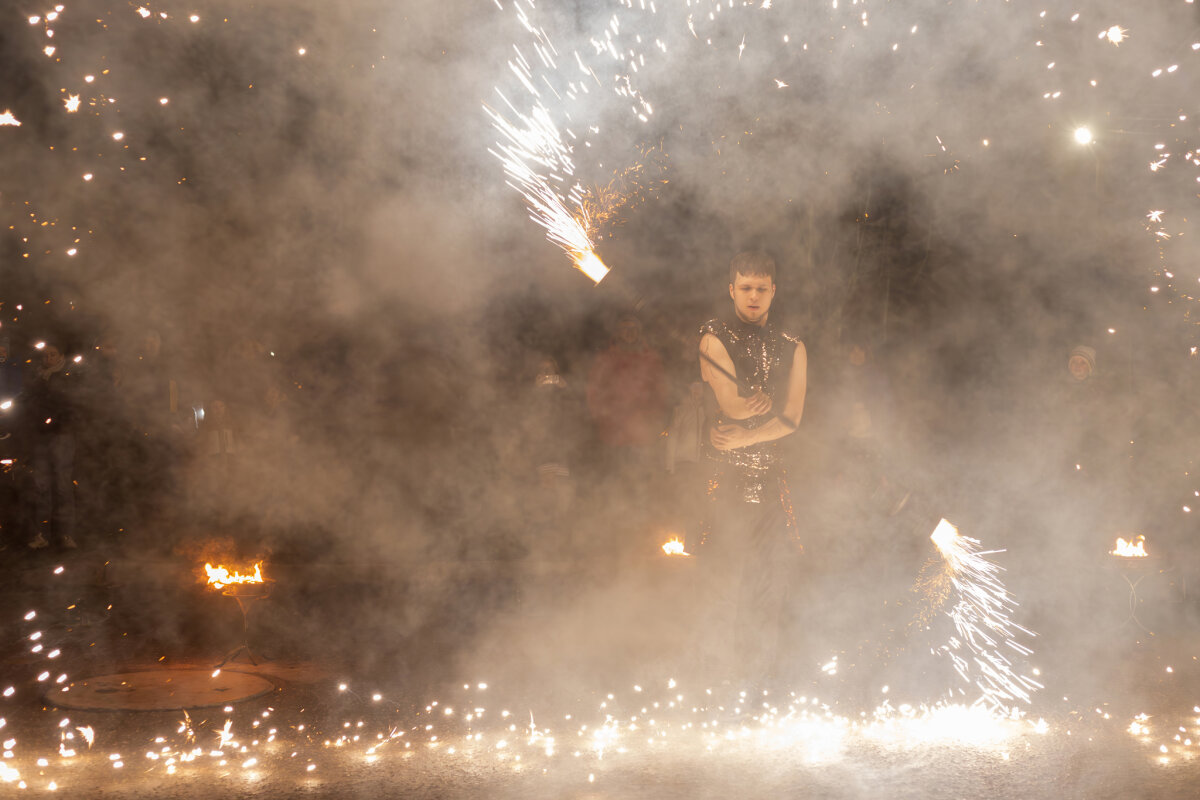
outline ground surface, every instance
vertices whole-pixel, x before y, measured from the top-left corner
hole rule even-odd
[[[89,798],[494,797],[654,798],[757,797],[868,798],[1195,797],[1200,789],[1200,639],[1180,609],[1142,615],[1160,628],[1152,636],[1127,619],[1113,618],[1102,646],[1077,647],[1066,636],[1043,643],[1045,689],[1014,719],[1000,720],[957,708],[923,709],[938,696],[916,696],[901,675],[886,693],[877,678],[799,668],[793,685],[742,692],[737,684],[694,685],[639,662],[626,669],[575,646],[554,661],[552,646],[496,680],[504,646],[528,654],[532,640],[560,637],[567,623],[547,611],[514,615],[487,635],[474,635],[474,652],[444,659],[435,640],[405,640],[428,657],[397,657],[408,669],[380,668],[388,634],[366,610],[379,593],[334,586],[339,596],[361,595],[362,608],[346,604],[331,618],[364,628],[353,651],[335,629],[256,667],[241,659],[224,668],[270,678],[276,689],[267,695],[226,706],[160,711],[76,711],[48,704],[54,689],[117,671],[194,669],[209,672],[242,635],[233,603],[202,597],[213,630],[188,641],[176,627],[153,635],[154,601],[145,599],[120,613],[135,581],[120,591],[100,579],[93,560],[47,556],[11,567],[3,604],[6,646],[0,688],[13,687],[2,704],[4,752],[0,788]],[[593,610],[573,610],[570,624],[585,627],[609,605],[601,592]],[[141,565],[142,579],[151,585],[163,566]],[[267,618],[288,621],[287,608],[263,608]],[[272,631],[250,625],[251,645]],[[296,602],[281,593],[278,605]]]

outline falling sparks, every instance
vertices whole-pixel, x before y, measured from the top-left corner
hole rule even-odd
[[[13,126],[17,127],[21,126],[21,122],[16,119],[11,110],[6,109],[4,112],[0,113],[0,126]]]
[[[957,633],[937,651],[948,656],[962,679],[975,685],[981,692],[980,701],[999,711],[1008,711],[1016,701],[1030,702],[1032,692],[1044,687],[1039,682],[1019,673],[1005,653],[1009,651],[1024,658],[1033,651],[1016,640],[1021,635],[1033,637],[1034,633],[1012,621],[1010,615],[1017,605],[999,578],[1001,568],[984,557],[997,551],[981,551],[978,541],[961,535],[951,523],[943,518],[930,536],[944,559],[947,575],[957,599],[949,614]]]

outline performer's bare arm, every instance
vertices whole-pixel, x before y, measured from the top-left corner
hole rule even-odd
[[[772,400],[760,390],[750,397],[740,397],[737,384],[729,375],[736,375],[736,369],[725,347],[717,337],[711,334],[705,334],[701,339],[699,347],[701,353],[708,358],[700,358],[702,379],[711,386],[722,411],[731,419],[745,419],[766,413],[772,408]],[[714,366],[714,362],[728,373],[724,374]]]
[[[789,382],[787,401],[783,412],[758,428],[748,429],[732,424],[715,426],[710,433],[710,438],[714,446],[723,451],[783,438],[797,429],[803,413],[807,384],[807,360],[806,349],[802,342],[797,342]]]

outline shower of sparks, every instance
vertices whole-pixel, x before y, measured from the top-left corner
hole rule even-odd
[[[617,172],[607,184],[589,186],[579,199],[579,207],[595,229],[615,227],[623,221],[621,213],[652,196],[668,182],[664,176],[667,170],[666,155],[661,146],[641,148],[640,158],[636,163]]]
[[[512,6],[522,29],[531,37],[528,47],[513,46],[514,55],[506,64],[520,86],[520,100],[513,101],[497,86],[498,104],[483,107],[501,139],[488,151],[502,163],[509,185],[523,196],[532,220],[544,229],[549,240],[564,250],[577,267],[597,283],[609,272],[594,249],[604,227],[616,221],[615,210],[645,196],[653,187],[647,183],[628,185],[632,173],[642,171],[643,163],[636,164],[605,186],[586,187],[577,173],[577,147],[591,148],[600,128],[585,121],[591,110],[586,102],[595,89],[610,86],[615,95],[631,103],[631,111],[639,122],[647,122],[655,110],[635,84],[636,74],[647,66],[647,53],[666,53],[666,43],[654,37],[652,50],[641,50],[651,43],[635,33],[622,39],[622,19],[614,13],[601,33],[588,39],[596,58],[610,57],[617,70],[606,82],[577,50],[568,56],[558,51],[544,28],[534,22],[535,0],[518,0]],[[655,3],[642,4],[642,12],[656,13]],[[525,56],[530,49],[536,58]]]
[[[530,211],[530,218],[545,229],[549,240],[564,249],[582,271],[585,266],[593,271],[589,276],[597,283],[608,270],[599,271],[596,265],[603,266],[594,252],[589,219],[581,204],[582,188],[577,182],[567,190],[567,196],[558,188],[564,176],[572,176],[574,169],[570,149],[564,144],[560,133],[543,106],[537,104],[529,117],[508,105],[520,125],[514,125],[493,108],[485,106],[485,110],[504,139],[488,150],[502,162],[510,186],[518,191],[525,199]]]
[[[981,695],[977,702],[997,711],[1010,712],[1016,702],[1030,703],[1032,692],[1044,687],[1032,678],[1018,672],[1006,652],[1023,658],[1032,655],[1032,650],[1016,640],[1022,636],[1032,637],[1036,634],[1012,621],[1010,616],[1017,604],[999,578],[1002,568],[984,557],[1000,551],[982,551],[977,540],[962,536],[952,524],[943,518],[930,536],[944,559],[946,575],[955,593],[955,604],[947,614],[953,622],[956,634],[934,652],[948,656],[960,677],[980,689]]]

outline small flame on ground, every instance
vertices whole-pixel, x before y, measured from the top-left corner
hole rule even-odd
[[[1130,558],[1149,557],[1145,549],[1145,535],[1139,535],[1128,541],[1120,537],[1116,538],[1116,545],[1114,550],[1109,553],[1120,557]]]
[[[691,555],[684,550],[684,542],[678,536],[674,536],[662,545],[663,552],[671,556],[688,556]]]
[[[204,568],[208,576],[208,583],[218,589],[234,584],[257,583],[263,583],[264,581],[261,571],[261,562],[254,564],[254,570],[252,574],[242,574],[236,571],[232,572],[227,568],[222,566],[213,567],[210,563],[206,563]]]

